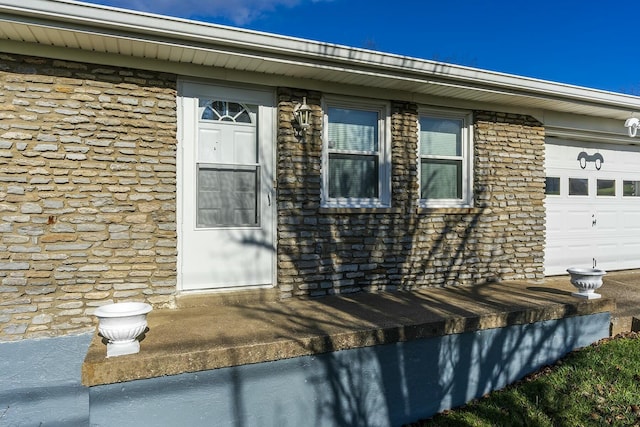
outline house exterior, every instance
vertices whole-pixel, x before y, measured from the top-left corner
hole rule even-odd
[[[596,263],[606,269],[639,267],[635,251],[640,200],[634,191],[640,179],[633,166],[639,154],[620,122],[640,105],[634,97],[350,48],[67,2],[31,1],[3,6],[1,149],[2,175],[2,311],[0,335],[4,341],[93,330],[92,309],[113,301],[144,300],[158,307],[171,307],[181,294],[224,290],[270,289],[280,298],[480,283],[500,279],[542,279],[545,274],[563,273],[566,266]],[[301,134],[293,110],[305,99],[312,110],[310,128]],[[578,153],[605,155],[604,163],[578,162]],[[100,24],[91,17],[100,12]]]
[[[636,97],[418,59],[67,1],[24,0],[0,2],[0,342],[76,335],[95,331],[94,308],[111,302],[145,301],[157,308],[174,308],[181,298],[192,294],[249,291],[286,299],[474,284],[519,279],[539,281],[574,264],[616,269],[639,268],[640,216],[638,149],[622,125],[631,112],[640,110],[640,99]],[[311,108],[311,126],[301,129],[295,113],[303,102]]]

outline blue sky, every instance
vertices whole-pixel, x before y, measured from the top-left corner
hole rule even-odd
[[[502,0],[489,1],[475,0],[411,0],[405,1],[353,0],[90,0],[96,3],[303,38],[427,59],[433,59],[473,67],[611,91],[640,95],[640,51],[639,34],[640,14],[632,2],[611,1],[540,0],[536,1]]]

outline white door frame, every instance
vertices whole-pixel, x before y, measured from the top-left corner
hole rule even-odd
[[[271,88],[235,85],[216,82],[208,82],[178,79],[177,114],[176,189],[176,201],[177,247],[178,251],[177,260],[177,289],[178,293],[204,291],[208,292],[255,288],[273,287],[276,282],[276,252],[277,232],[276,227],[277,219],[275,183],[277,116],[275,91]],[[269,216],[273,253],[271,260],[271,280],[269,284],[254,286],[244,286],[192,290],[185,287],[184,278],[184,261],[183,257],[185,244],[185,214],[185,192],[187,183],[185,181],[185,144],[189,142],[184,139],[190,133],[186,126],[194,126],[184,122],[193,99],[213,94],[218,97],[231,101],[252,103],[258,105],[269,113],[258,119],[264,122],[263,126],[258,125],[258,137],[270,141],[269,149],[265,150],[263,159],[268,162],[271,170],[272,182],[268,183],[271,190],[269,195],[271,202]]]

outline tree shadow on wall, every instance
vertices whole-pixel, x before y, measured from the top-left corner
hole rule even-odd
[[[500,312],[513,310],[517,297],[526,298],[527,294],[497,297],[485,287],[500,277],[501,268],[513,261],[514,254],[506,254],[499,244],[510,238],[508,231],[497,222],[497,214],[491,213],[489,187],[483,176],[476,176],[474,192],[476,208],[458,213],[441,214],[417,208],[417,166],[408,169],[403,159],[415,159],[416,145],[401,139],[415,122],[416,106],[395,106],[391,126],[394,133],[391,188],[394,213],[320,213],[321,156],[322,144],[318,123],[322,122],[320,111],[314,110],[316,126],[309,129],[303,145],[294,135],[293,130],[279,129],[278,146],[278,263],[288,264],[286,274],[293,284],[292,294],[312,296],[334,295],[334,298],[317,298],[312,301],[319,311],[330,310],[333,316],[331,324],[312,317],[290,318],[287,325],[274,325],[282,339],[293,340],[317,356],[317,368],[309,371],[308,380],[315,389],[315,419],[317,425],[400,425],[465,402],[517,379],[560,356],[575,345],[581,333],[568,324],[560,322],[475,332],[478,313],[471,308],[474,304]],[[419,338],[419,332],[403,329],[390,316],[387,328],[363,330],[369,343],[364,348],[345,350],[330,337],[335,328],[353,323],[374,324],[386,313],[400,316],[417,310],[425,317],[452,316],[462,323],[463,334],[449,334],[425,339],[407,339],[406,334]],[[419,293],[395,292],[380,305],[361,301],[369,292],[415,290],[422,287]],[[297,95],[284,93],[280,100],[279,115],[290,115],[291,106]],[[277,307],[252,310],[251,317],[267,322]],[[292,331],[307,330],[324,340],[308,342]],[[320,105],[320,94],[306,93],[309,105]],[[244,244],[270,245],[267,238]],[[434,287],[432,295],[425,291],[427,287]],[[494,238],[486,237],[490,228]]]
[[[479,322],[482,313],[510,318],[523,310],[532,292],[526,288],[513,288],[510,294],[496,294],[493,284],[479,287],[441,288],[431,291],[372,294],[361,293],[305,301],[307,310],[291,309],[287,302],[253,305],[245,313],[251,320],[269,325],[274,335],[273,339],[287,348],[295,348],[313,356],[302,357],[281,365],[264,364],[264,378],[271,382],[281,375],[290,375],[291,363],[296,363],[300,377],[280,381],[280,388],[265,395],[271,407],[282,408],[282,415],[293,412],[287,405],[304,406],[309,411],[306,425],[359,426],[397,426],[425,418],[445,409],[457,406],[506,385],[555,360],[581,343],[581,335],[590,333],[588,324],[550,321],[485,330]],[[260,407],[247,392],[253,385],[240,372],[233,379],[235,426],[250,425],[248,418],[252,408]],[[540,299],[557,303],[567,296],[544,292]]]

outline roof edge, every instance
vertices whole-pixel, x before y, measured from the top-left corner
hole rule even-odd
[[[640,111],[640,97],[613,92],[481,69],[346,46],[315,41],[196,21],[69,0],[22,0],[17,5],[14,0],[0,0],[0,13],[36,20],[46,20],[49,25],[56,25],[65,28],[83,26],[100,29],[107,35],[128,32],[139,35],[151,42],[158,38],[216,46],[223,46],[229,49],[251,50],[259,53],[284,56],[307,61],[328,61],[339,65],[345,69],[365,67],[369,69],[405,74],[409,73],[426,79],[435,78],[469,86],[476,85],[546,97],[620,108],[636,107]]]

